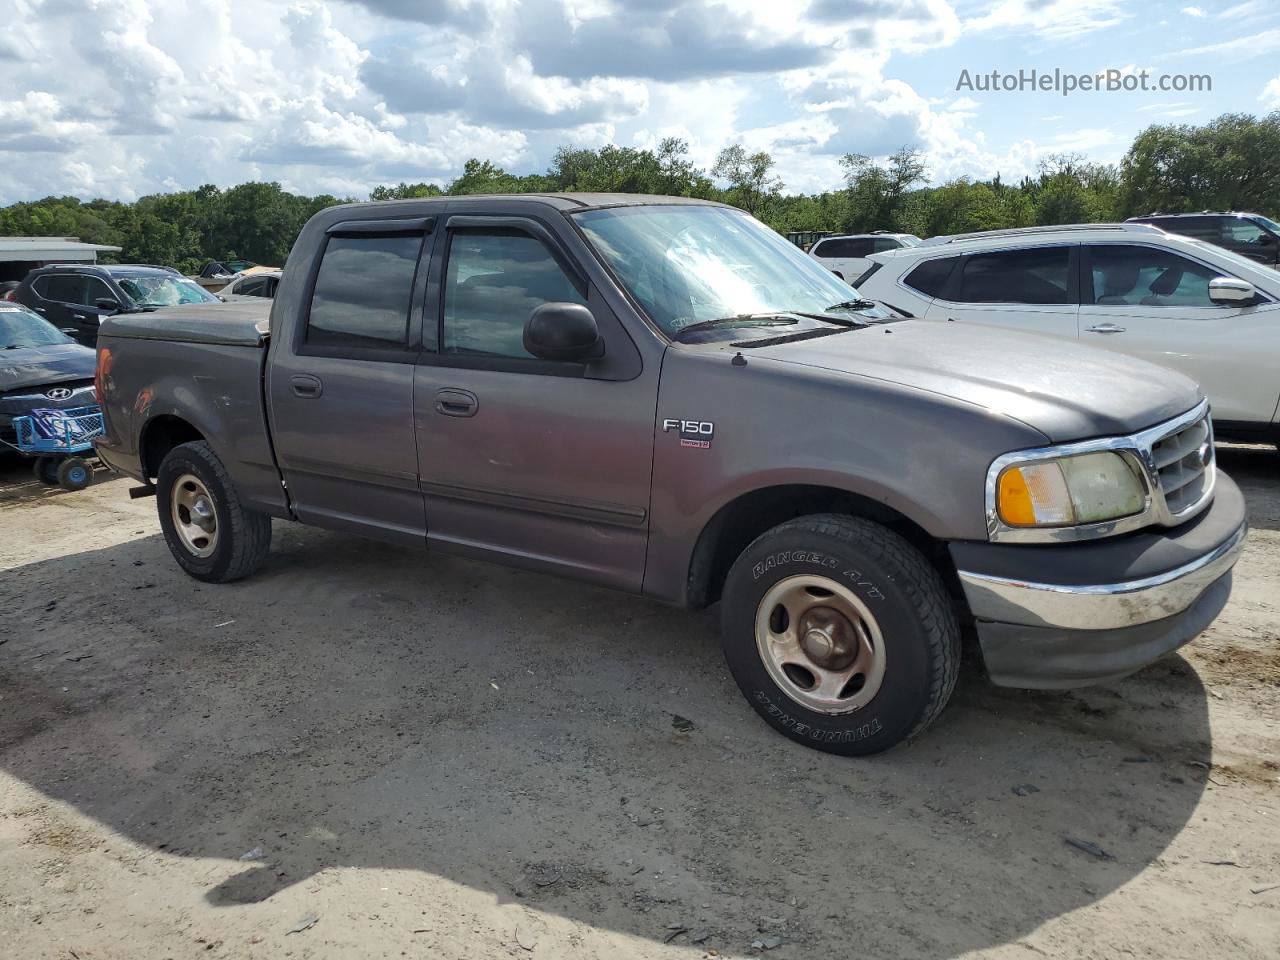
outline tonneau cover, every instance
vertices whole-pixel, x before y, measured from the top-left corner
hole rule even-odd
[[[99,337],[163,340],[167,341],[248,346],[257,347],[265,342],[269,329],[268,322],[272,301],[258,297],[256,302],[240,301],[185,305],[148,312],[117,314],[103,319],[99,332]]]

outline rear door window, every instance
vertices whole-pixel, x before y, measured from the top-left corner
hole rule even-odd
[[[86,286],[86,277],[82,275],[69,274],[55,274],[47,276],[45,290],[42,295],[49,300],[62,303],[73,304],[82,304]]]
[[[413,287],[424,234],[416,233],[334,235],[329,238],[317,274],[304,336],[305,345],[340,355],[353,350],[385,351],[407,348],[410,340],[409,325]]]
[[[868,238],[835,238],[822,241],[815,256],[828,259],[841,258],[856,258],[865,257],[871,250],[872,241]]]
[[[1062,304],[1068,304],[1069,270],[1070,256],[1068,247],[1047,247],[969,255],[963,265],[957,301],[973,303]]]

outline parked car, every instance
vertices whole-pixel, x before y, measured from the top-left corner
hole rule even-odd
[[[279,269],[240,275],[229,283],[218,292],[225,297],[240,296],[251,297],[274,298],[282,273]]]
[[[0,300],[0,449],[6,450],[17,441],[13,423],[16,417],[31,415],[35,410],[59,410],[83,407],[95,402],[93,383],[95,364],[95,352],[78,344],[34,312],[19,304]]]
[[[1280,443],[1280,423],[1276,418],[1280,389],[1275,360],[1280,354],[1280,273],[1220,248],[1141,223],[1030,228],[933,238],[912,249],[873,257],[874,265],[856,281],[860,292],[929,319],[1021,329],[1101,346],[1168,366],[1199,382],[1210,400],[1218,437]],[[1045,351],[1041,363],[1051,365],[1057,351]]]
[[[1221,247],[1274,268],[1280,266],[1280,224],[1262,215],[1250,213],[1216,213],[1206,211],[1196,214],[1154,214],[1131,218],[1127,222],[1153,225],[1172,233],[1183,235]]]
[[[267,323],[268,303],[229,302],[195,324],[186,310],[110,317],[103,325],[97,370],[107,428],[98,453],[158,498],[158,521],[176,562],[193,578],[216,583],[248,576],[266,559],[274,517],[555,573],[698,609],[719,599],[726,659],[748,702],[775,729],[808,746],[843,754],[874,753],[923,731],[945,707],[958,674],[961,628],[973,630],[996,684],[1059,688],[1121,677],[1195,637],[1224,606],[1245,532],[1243,497],[1215,464],[1205,399],[1190,379],[1135,359],[1064,343],[1047,361],[1044,338],[976,325],[920,322],[850,296],[849,287],[766,226],[733,207],[682,198],[571,194],[427,199],[337,206],[314,215],[295,242]]]
[[[912,234],[875,233],[827,237],[819,240],[808,249],[809,255],[841,278],[851,282],[868,268],[871,262],[868,258],[871,254],[912,247],[920,243],[920,239]]]
[[[137,264],[105,265],[72,264],[48,266],[30,271],[15,293],[14,299],[42,315],[58,328],[86,346],[95,345],[102,318],[120,312],[148,311],[167,306],[218,302],[218,298],[171,268]]]

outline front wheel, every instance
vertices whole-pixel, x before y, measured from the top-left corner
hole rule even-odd
[[[823,751],[847,755],[874,754],[919,734],[942,712],[955,686],[960,658],[959,630],[955,612],[938,573],[914,546],[880,524],[844,515],[815,515],[789,521],[763,534],[742,553],[729,572],[722,598],[723,644],[728,666],[752,706],[773,727],[794,740]]]
[[[229,582],[249,575],[259,567],[267,555],[271,537],[270,516],[244,508],[223,464],[207,443],[200,441],[181,444],[172,449],[161,462],[157,478],[157,505],[161,527],[171,552],[185,572],[197,579],[209,582]]]
[[[92,469],[87,461],[80,457],[68,457],[58,465],[56,473],[57,483],[62,489],[73,492],[86,488],[92,481]]]

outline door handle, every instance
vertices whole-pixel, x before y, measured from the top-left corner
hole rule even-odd
[[[84,315],[80,314],[73,314],[74,319],[84,320],[88,318]]]
[[[470,417],[475,415],[478,409],[478,398],[469,391],[450,388],[437,391],[435,402],[435,408],[437,412],[445,416],[460,417]]]
[[[1104,334],[1113,334],[1126,332],[1126,328],[1109,322],[1095,325],[1086,328],[1086,332],[1090,332]]]
[[[319,378],[309,375],[295,375],[290,380],[293,391],[298,397],[308,399],[321,397],[323,390],[323,384]]]
[[[47,308],[38,306],[35,306],[34,309],[38,312],[42,313],[46,312]]]

